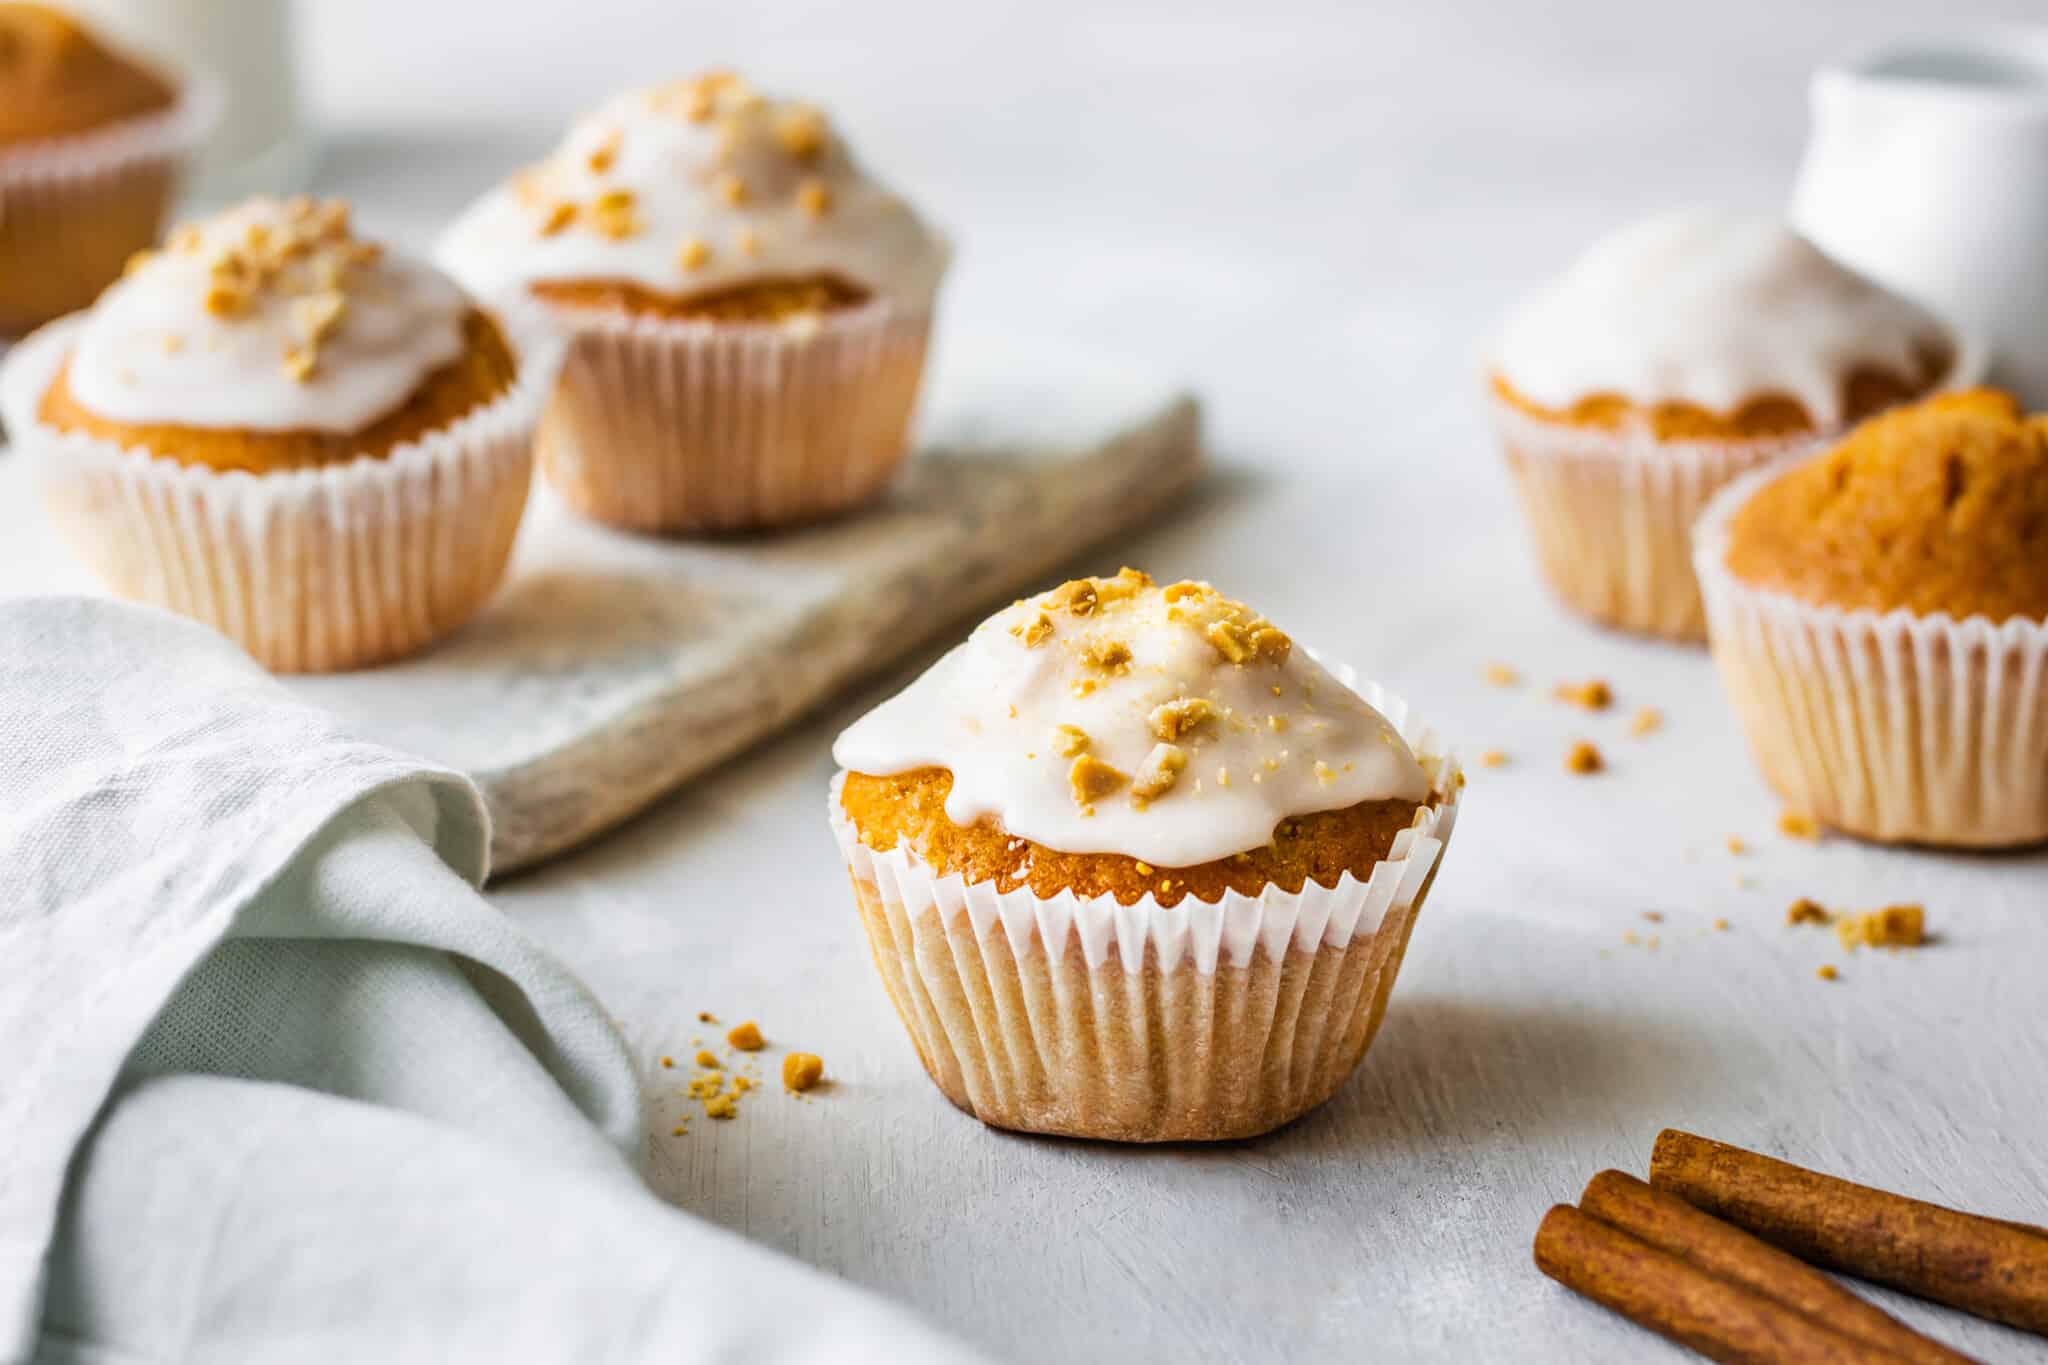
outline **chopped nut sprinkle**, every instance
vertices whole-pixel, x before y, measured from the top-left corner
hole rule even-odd
[[[615,241],[637,236],[641,229],[637,211],[637,196],[630,189],[618,188],[603,192],[589,205],[588,212],[594,228],[602,235]]]
[[[728,1044],[738,1050],[751,1052],[759,1050],[766,1044],[756,1022],[750,1020],[741,1023],[730,1030],[727,1036]]]
[[[813,1088],[823,1079],[824,1065],[821,1058],[813,1054],[802,1052],[791,1052],[785,1056],[782,1066],[782,1079],[787,1090],[794,1092],[804,1092]]]
[[[716,181],[715,190],[718,196],[727,204],[736,206],[746,202],[749,196],[748,186],[743,178],[736,173],[727,171],[721,174]]]
[[[553,200],[543,211],[538,230],[544,238],[560,234],[576,221],[578,210],[575,202],[567,200]]]
[[[1054,633],[1054,624],[1047,614],[1040,612],[1032,621],[1011,626],[1010,633],[1020,639],[1026,648],[1034,648]]]
[[[1095,640],[1081,650],[1082,661],[1091,667],[1110,672],[1121,672],[1127,670],[1132,656],[1128,645],[1121,641],[1111,640]]]
[[[1556,699],[1589,710],[1605,710],[1612,704],[1612,691],[1604,680],[1593,679],[1579,684],[1561,683],[1555,688],[1553,694]]]
[[[710,246],[700,238],[691,237],[684,240],[678,250],[677,257],[678,266],[685,271],[695,271],[702,268],[710,261],[712,254]]]
[[[1333,784],[1338,774],[1326,763],[1318,759],[1313,766],[1313,772],[1320,783],[1324,785]]]
[[[1604,760],[1596,747],[1588,741],[1581,740],[1574,743],[1567,753],[1563,764],[1568,772],[1581,775],[1597,773],[1605,768]]]
[[[1860,946],[1881,947],[1918,947],[1924,943],[1924,908],[1917,904],[1898,904],[1870,912],[1846,914],[1837,918],[1834,926],[1841,945],[1848,951]]]
[[[831,210],[833,200],[830,188],[820,180],[806,180],[797,190],[797,205],[808,218],[821,219]]]
[[[734,240],[735,249],[742,255],[751,258],[758,256],[760,249],[760,236],[753,228],[742,228],[736,234]]]
[[[1148,719],[1154,735],[1164,741],[1173,743],[1204,725],[1213,723],[1217,713],[1213,703],[1204,698],[1184,697],[1163,704],[1153,709]]]
[[[819,111],[808,106],[796,106],[783,112],[776,121],[775,134],[780,144],[789,155],[800,161],[810,161],[823,149],[827,132],[826,121]]]
[[[1091,746],[1092,741],[1085,731],[1069,723],[1054,727],[1053,738],[1054,751],[1061,757],[1072,758],[1085,754]]]
[[[602,175],[610,171],[616,161],[622,142],[622,131],[615,129],[606,135],[587,155],[586,164],[593,174]]]
[[[281,363],[284,372],[297,383],[309,383],[314,376],[317,365],[316,351],[311,347],[289,344],[284,350]]]
[[[1161,743],[1154,746],[1141,766],[1132,786],[1133,795],[1144,803],[1163,795],[1175,785],[1181,772],[1185,770],[1188,760],[1185,750],[1171,744]]]
[[[1128,775],[1091,756],[1083,755],[1075,759],[1069,771],[1070,786],[1074,802],[1086,812],[1092,812],[1094,802],[1116,792],[1129,781]]]

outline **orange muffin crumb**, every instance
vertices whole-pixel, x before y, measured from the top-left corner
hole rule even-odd
[[[1821,605],[2008,619],[2048,620],[2048,417],[2026,416],[2013,396],[1990,388],[1933,397],[1869,422],[1832,449],[1769,481],[1736,513],[1730,524],[1726,563],[1744,581]]]
[[[810,277],[766,279],[686,296],[668,296],[625,281],[542,281],[531,286],[535,297],[563,307],[619,312],[630,316],[680,320],[710,320],[724,322],[781,322],[805,316],[816,316],[860,306],[872,297],[867,290],[831,274]],[[679,250],[699,261],[708,259],[709,249],[700,241],[701,255],[686,244]]]
[[[785,1087],[792,1092],[808,1091],[817,1085],[823,1076],[824,1065],[821,1058],[813,1054],[801,1052],[793,1052],[785,1056],[782,1067],[782,1076]]]
[[[156,74],[114,53],[61,11],[38,3],[0,3],[0,146],[75,135],[168,109],[176,97],[172,87]]]
[[[1816,975],[1820,980],[1832,982],[1837,980],[1839,975],[1837,968],[1831,964],[1824,964],[1816,969]]]
[[[1558,700],[1589,710],[1604,710],[1612,704],[1612,690],[1604,680],[1594,679],[1581,683],[1559,683],[1553,692],[1553,696]]]
[[[1346,870],[1363,879],[1387,855],[1397,834],[1410,825],[1422,804],[1405,800],[1368,801],[1343,809],[1283,819],[1269,845],[1210,862],[1171,870],[1171,878],[1158,880],[1158,869],[1122,854],[1068,854],[1010,835],[992,822],[960,827],[944,811],[953,776],[944,769],[928,768],[886,777],[848,772],[840,795],[843,808],[865,846],[882,852],[904,844],[942,876],[958,871],[968,883],[992,881],[1004,892],[1023,886],[1048,899],[1069,888],[1082,899],[1108,893],[1128,905],[1151,893],[1165,907],[1189,897],[1215,903],[1230,889],[1254,896],[1271,884],[1296,892],[1308,881],[1333,887]]]
[[[1796,926],[1804,924],[1828,924],[1832,917],[1825,907],[1810,898],[1802,897],[1793,902],[1787,909],[1786,922],[1788,926]]]
[[[1835,920],[1835,930],[1844,949],[1853,949],[1859,946],[1882,947],[1919,947],[1925,940],[1923,907],[1916,904],[1900,904],[1865,913],[1846,914]]]
[[[1604,769],[1604,760],[1598,749],[1590,742],[1581,740],[1574,743],[1565,756],[1564,765],[1567,771],[1579,775],[1596,774]]]
[[[734,1048],[743,1051],[758,1051],[766,1044],[756,1022],[749,1020],[734,1027],[727,1035],[727,1041]]]

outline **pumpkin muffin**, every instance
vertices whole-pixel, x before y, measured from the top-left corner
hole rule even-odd
[[[178,171],[210,119],[210,98],[181,90],[167,76],[112,50],[70,18],[50,6],[0,1],[0,263],[0,338],[18,337],[45,321],[84,306],[119,273],[130,254],[154,241],[174,193]]]
[[[257,199],[175,232],[162,250],[140,254],[88,312],[50,324],[25,341],[0,375],[0,406],[32,459],[51,514],[74,548],[115,593],[207,621],[277,671],[325,671],[365,666],[409,654],[456,627],[480,606],[502,576],[530,483],[531,441],[545,385],[527,378],[499,327],[438,270],[355,235],[346,203]]]
[[[1867,416],[1969,377],[1980,363],[1956,332],[1918,306],[1836,263],[1777,221],[1696,209],[1653,218],[1604,239],[1510,318],[1487,369],[1490,402],[1544,574],[1565,604],[1601,623],[1678,639],[1703,639],[1706,623],[1690,563],[1690,527],[1713,493],[1746,470],[1812,450]]]
[[[622,95],[577,124],[554,154],[483,198],[448,231],[438,257],[493,305],[569,339],[568,356],[540,432],[540,463],[551,484],[582,514],[620,527],[663,532],[727,531],[792,524],[831,515],[868,500],[888,482],[904,458],[946,246],[900,198],[866,175],[823,114],[811,105],[767,97],[727,72]]]
[[[1327,1099],[1356,1067],[1379,1026],[1417,913],[1453,824],[1463,775],[1396,699],[1348,688],[1266,619],[1199,582],[1159,586],[1129,568],[1112,578],[1079,579],[1000,611],[919,679],[838,737],[830,814],[882,982],[929,1074],[953,1103],[996,1127],[1130,1141],[1234,1138],[1267,1132]]]
[[[1697,554],[1716,661],[1765,777],[1792,807],[1848,832],[1872,839],[1970,847],[2013,846],[2048,839],[2048,417],[2027,416],[2009,394],[1980,388],[1929,399],[1868,422],[1836,446],[1793,467],[1740,480],[1715,501],[1700,526]]]

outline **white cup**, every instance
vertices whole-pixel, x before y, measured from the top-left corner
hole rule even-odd
[[[2033,408],[2048,408],[2048,29],[1967,29],[1945,36],[1890,43],[1817,71],[1811,89],[1813,127],[1794,191],[1792,218],[1798,229],[1834,257],[1918,299],[1992,348],[1991,382],[2013,389]]]

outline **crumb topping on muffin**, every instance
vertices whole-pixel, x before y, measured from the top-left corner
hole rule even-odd
[[[1287,819],[1380,801],[1405,802],[1396,826],[1430,793],[1431,779],[1386,719],[1294,645],[1281,628],[1205,583],[1160,585],[1127,568],[1113,577],[1077,579],[997,613],[910,687],[849,728],[834,745],[835,759],[852,773],[882,778],[943,769],[945,814],[958,827],[992,822],[1010,836],[1072,854],[1114,853],[1178,869],[1265,847]]]
[[[1613,429],[1644,425],[1661,439],[1736,439],[1835,429],[1892,404],[1924,394],[1948,377],[1962,349],[1950,329],[1928,311],[1834,261],[1776,219],[1697,209],[1657,216],[1606,237],[1511,316],[1495,350],[1489,381],[1501,399],[1538,418]]]
[[[428,265],[355,236],[346,202],[257,198],[173,232],[162,250],[140,253],[84,316],[65,373],[69,393],[82,410],[116,423],[272,432],[359,433],[406,404],[429,377],[464,355],[472,305],[456,284]]]
[[[731,72],[713,71],[694,78],[622,95],[578,122],[553,154],[482,199],[448,231],[437,254],[479,293],[493,297],[532,291],[567,303],[604,304],[646,312],[762,284],[785,291],[824,290],[810,301],[825,309],[879,296],[916,307],[928,306],[948,258],[946,244],[899,198],[865,174],[822,112],[809,104],[768,97]]]
[[[2025,415],[2013,396],[1987,388],[1935,397],[1867,422],[1838,445],[1767,482],[1736,511],[1729,525],[1725,563],[1738,578],[1818,604],[1971,618],[2048,620],[2048,417]]]
[[[31,3],[0,3],[0,146],[87,133],[117,122],[169,109],[176,98],[172,87],[156,74],[110,50],[67,15],[49,6]]]

